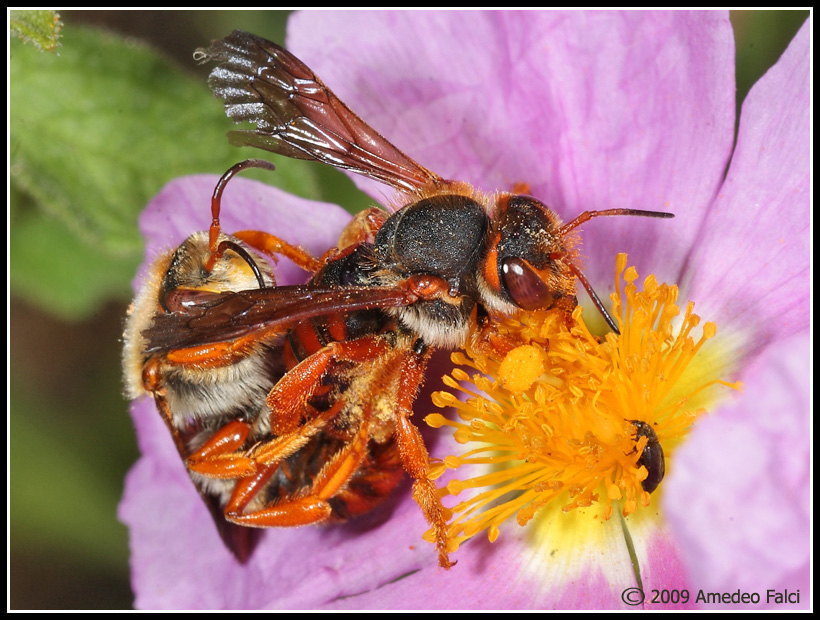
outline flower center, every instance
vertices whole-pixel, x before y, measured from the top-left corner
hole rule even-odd
[[[463,353],[452,354],[453,363],[476,370],[472,375],[457,367],[444,383],[469,397],[462,403],[450,392],[436,392],[433,401],[437,407],[455,407],[460,421],[450,421],[440,414],[430,414],[425,420],[432,427],[452,426],[457,443],[468,444],[469,451],[447,458],[433,470],[436,478],[446,470],[478,465],[478,476],[450,480],[442,490],[442,495],[460,496],[465,490],[475,490],[471,497],[455,505],[448,535],[453,552],[463,541],[486,529],[491,542],[499,536],[499,525],[514,515],[521,526],[529,522],[543,506],[559,504],[564,512],[600,505],[595,515],[609,520],[617,503],[625,517],[650,504],[650,496],[663,478],[666,460],[703,410],[702,405],[715,399],[715,386],[740,387],[717,379],[721,351],[703,352],[704,345],[716,335],[715,323],[705,323],[696,341],[693,332],[700,322],[690,302],[679,322],[678,287],[658,283],[653,275],[645,278],[642,292],[635,285],[638,275],[633,267],[626,269],[626,254],[618,255],[613,313],[622,334],[593,335],[584,323],[581,307],[576,308],[569,326],[565,313],[557,310],[524,312],[513,319],[504,319],[477,333]]]

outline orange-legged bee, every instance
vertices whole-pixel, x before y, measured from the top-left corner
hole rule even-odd
[[[248,558],[258,540],[251,527],[295,526],[315,522],[344,520],[370,511],[402,481],[404,469],[412,465],[418,478],[427,472],[427,453],[415,427],[407,421],[397,433],[394,415],[403,402],[408,416],[423,370],[428,348],[408,353],[416,339],[409,333],[399,333],[379,308],[407,305],[445,289],[443,281],[421,274],[390,289],[358,286],[349,280],[348,268],[358,255],[356,245],[332,252],[323,263],[272,236],[248,230],[229,237],[219,230],[218,215],[223,187],[236,172],[251,166],[272,168],[272,164],[250,159],[231,168],[216,185],[212,231],[192,234],[182,245],[157,259],[129,313],[125,333],[124,364],[128,396],[151,394],[226,545],[242,562]],[[249,242],[269,253],[285,255],[314,274],[308,286],[276,286],[270,267]],[[354,220],[339,240],[359,238],[377,215],[368,213]],[[416,494],[428,498],[436,491],[426,477]],[[336,346],[329,346],[341,329]]]
[[[253,146],[292,157],[319,161],[379,180],[403,193],[403,205],[392,213],[374,208],[357,216],[342,234],[338,245],[319,260],[265,232],[247,231],[228,238],[219,231],[217,188],[211,232],[195,235],[155,267],[155,276],[138,300],[126,333],[126,359],[132,393],[152,393],[203,496],[218,505],[230,523],[259,527],[294,526],[363,513],[399,483],[402,468],[414,478],[413,495],[432,527],[442,567],[449,567],[446,532],[447,513],[429,476],[429,459],[421,436],[409,418],[432,348],[459,348],[473,329],[492,323],[492,316],[539,308],[574,309],[576,279],[581,282],[614,331],[615,324],[575,263],[566,238],[572,229],[596,216],[625,215],[668,217],[672,214],[624,209],[586,212],[565,226],[550,208],[530,196],[501,192],[486,196],[465,183],[445,180],[407,157],[352,112],[304,64],[280,46],[238,30],[194,55],[200,62],[216,61],[208,82],[235,122],[251,121],[257,129],[229,133],[232,144]],[[313,275],[305,286],[277,286],[257,252],[286,255]]]

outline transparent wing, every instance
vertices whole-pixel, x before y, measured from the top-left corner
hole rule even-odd
[[[249,122],[256,125],[256,129],[229,132],[229,141],[238,146],[252,146],[290,157],[318,161],[340,168],[348,169],[380,181],[404,192],[417,193],[421,188],[446,185],[447,181],[412,160],[357,116],[302,62],[282,47],[249,33],[235,31],[226,38],[213,42],[209,48],[196,50],[195,57],[201,63],[212,61],[218,63],[210,74],[209,83],[216,96],[224,100],[227,115],[236,122]]]

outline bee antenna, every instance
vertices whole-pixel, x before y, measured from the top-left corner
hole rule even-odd
[[[578,279],[589,295],[594,305],[603,317],[610,328],[617,335],[621,335],[613,317],[608,311],[600,298],[594,290],[586,277],[571,260],[565,256],[561,259],[569,268]]]
[[[616,208],[607,210],[593,211],[585,211],[559,229],[558,234],[562,237],[575,228],[596,217],[609,216],[635,216],[659,218],[675,218],[673,213],[634,209]],[[581,283],[591,298],[596,308],[601,314],[614,333],[621,334],[613,318],[603,304],[600,298],[595,292],[585,275],[565,256],[561,258]]]
[[[273,163],[259,159],[249,159],[234,165],[223,174],[218,181],[215,187],[211,202],[212,222],[209,231],[209,249],[211,256],[205,268],[211,270],[215,262],[222,253],[218,251],[217,243],[221,228],[219,218],[221,207],[221,202],[222,194],[227,183],[238,173],[249,168],[259,168],[274,171],[275,167]]]
[[[251,255],[242,246],[235,242],[230,240],[225,240],[220,243],[214,255],[218,257],[222,256],[226,250],[231,250],[240,256],[250,267],[261,289],[266,287],[265,281],[257,264]]]
[[[582,213],[574,219],[560,228],[558,232],[563,236],[568,232],[595,217],[608,216],[637,216],[659,218],[674,218],[674,214],[666,212],[662,212],[621,208],[612,209],[597,211],[586,211]]]

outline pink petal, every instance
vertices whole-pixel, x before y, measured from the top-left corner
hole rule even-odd
[[[734,40],[726,12],[471,12],[452,14],[416,11],[407,13],[296,13],[289,25],[289,46],[358,114],[416,160],[445,177],[466,180],[485,190],[510,190],[515,182],[528,182],[533,193],[568,219],[585,210],[625,207],[672,211],[678,216],[673,222],[635,218],[614,218],[585,225],[583,234],[590,278],[608,285],[612,278],[611,258],[618,251],[628,251],[642,273],[653,271],[661,278],[673,276],[697,239],[704,211],[718,190],[732,148],[735,103]],[[374,185],[357,180],[362,187]]]
[[[521,181],[568,218],[584,210],[623,206],[674,211],[678,217],[671,221],[615,218],[586,225],[584,235],[590,277],[610,282],[613,252],[625,250],[663,278],[675,273],[699,239],[703,216],[718,190],[731,147],[734,112],[733,38],[725,13],[626,12],[544,13],[312,13],[294,16],[289,45],[360,115],[412,156],[444,176],[467,180],[484,189],[506,189]],[[617,593],[628,583],[626,570],[614,581],[587,560],[569,568],[576,578],[559,588],[521,565],[523,553],[548,567],[549,557],[540,547],[534,554],[523,529],[492,544],[474,539],[459,552],[459,565],[447,574],[436,567],[433,547],[419,539],[426,525],[406,490],[366,518],[340,527],[268,531],[248,566],[239,566],[224,548],[150,402],[140,404],[133,411],[145,456],[131,474],[120,514],[131,527],[136,601],[140,607],[359,608],[538,608],[567,606],[621,608]],[[243,196],[237,179],[226,193],[225,229],[253,227],[273,232],[320,253],[333,244],[347,214],[329,215],[280,195]],[[192,195],[190,209],[172,197],[167,209],[144,220],[145,234],[158,237],[148,247],[173,246],[191,231],[208,225],[209,187],[182,189],[181,196]],[[664,531],[651,526],[640,533],[646,586],[685,584],[674,540]],[[594,550],[596,561],[624,564],[623,555]]]
[[[692,281],[686,292],[689,298],[697,300],[702,316],[717,317],[752,339],[744,353],[749,356],[770,341],[805,329],[809,323],[810,249],[810,54],[809,25],[807,21],[778,61],[752,89],[743,105],[737,145],[726,179],[710,210],[701,232],[701,239],[687,265],[683,281]]]
[[[809,28],[806,23],[776,65],[753,87],[743,107],[737,147],[724,185],[704,225],[703,238],[686,267],[687,296],[698,300],[698,312],[707,317],[721,317],[723,324],[747,339],[738,364],[748,364],[760,354],[755,366],[744,371],[745,394],[698,425],[675,460],[675,468],[665,483],[668,514],[684,547],[693,586],[709,592],[750,592],[761,597],[751,608],[808,608],[809,386],[811,382],[809,344],[809,237],[810,215],[809,180],[810,145]],[[768,597],[788,590],[791,594],[785,605]]]
[[[810,464],[809,431],[811,370],[808,362],[810,347],[807,332],[783,340],[770,347],[744,375],[745,392],[730,405],[723,407],[719,413],[700,422],[678,453],[665,484],[665,512],[683,548],[693,590],[732,593],[736,591],[759,594],[760,601],[749,608],[808,609],[810,601]],[[799,604],[780,604],[766,596],[768,591],[799,593]]]
[[[491,544],[484,535],[477,536],[461,547],[455,555],[459,563],[448,572],[426,565],[399,581],[379,585],[356,596],[335,601],[329,607],[333,609],[532,609],[627,609],[632,605],[624,600],[637,601],[637,607],[659,608],[664,605],[651,605],[634,599],[635,578],[617,514],[613,519],[601,525],[601,530],[590,539],[574,535],[570,526],[556,522],[534,522],[524,529],[513,522],[506,523],[498,540]],[[646,594],[653,587],[685,589],[687,585],[676,545],[653,521],[644,519],[640,524],[629,523],[642,567]],[[560,515],[574,524],[573,516]],[[672,607],[679,609],[688,606],[679,604]]]

